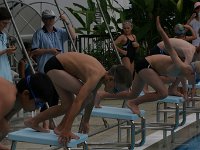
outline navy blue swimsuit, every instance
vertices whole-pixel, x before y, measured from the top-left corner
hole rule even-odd
[[[136,53],[136,49],[138,49],[132,46],[132,42],[135,42],[135,40],[131,41],[127,36],[127,42],[123,45],[122,46],[123,50],[126,50],[127,51],[127,55],[122,55],[121,58],[128,57],[129,58],[131,63],[134,61]]]

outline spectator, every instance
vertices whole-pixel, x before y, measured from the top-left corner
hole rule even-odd
[[[36,61],[38,65],[38,71],[44,73],[44,71],[43,69],[46,62],[53,56],[64,52],[64,42],[68,40],[69,38],[69,36],[66,30],[61,28],[54,27],[56,15],[55,14],[52,10],[44,10],[42,13],[42,20],[44,24],[44,26],[36,31],[33,36],[32,43],[32,56],[35,57],[36,57]],[[76,36],[74,28],[68,23],[64,15],[60,16],[60,18],[67,23],[69,30],[69,31],[73,39],[75,40]]]
[[[28,59],[25,54],[26,53],[22,52],[23,56],[21,60],[19,61],[18,68],[19,77],[22,78],[24,78],[31,74],[31,69],[29,64]],[[24,45],[28,55],[29,55],[30,59],[33,63],[31,64],[35,64],[35,63],[31,58],[31,54],[30,56],[31,52],[31,43],[27,42],[24,42]]]
[[[9,45],[7,40],[7,36],[6,34],[2,32],[7,26],[10,22],[11,18],[11,16],[8,10],[4,7],[0,7],[0,76],[7,80],[11,82],[13,81],[12,77],[10,64],[8,59],[8,55],[13,54],[15,51],[16,50],[15,46],[11,45]]]
[[[200,28],[200,2],[196,2],[194,5],[194,10],[192,15],[187,22],[187,24],[188,24],[193,28],[195,32],[197,37],[196,39],[192,41],[192,44],[197,47],[197,52],[199,53],[200,37],[200,32],[199,34]],[[200,58],[200,56],[196,56],[198,57],[195,59],[199,60]]]
[[[130,70],[133,75],[134,69],[134,61],[139,45],[137,42],[136,36],[133,34],[132,33],[133,25],[130,21],[126,20],[128,21],[124,21],[122,27],[123,25],[123,34],[121,34],[115,41],[116,46],[117,44],[117,50],[121,55],[122,62],[124,66]],[[121,49],[120,47],[121,45]]]
[[[38,66],[38,72],[44,73],[44,66],[49,59],[53,56],[64,52],[64,42],[68,40],[69,38],[69,36],[66,30],[61,28],[54,27],[56,15],[55,14],[52,10],[44,10],[42,13],[42,20],[44,24],[44,26],[36,31],[33,36],[32,43],[32,50],[31,55],[36,58],[36,62]],[[67,22],[67,20],[63,14],[60,18],[62,20],[67,24],[69,31],[73,39],[75,40],[76,36],[74,28]],[[48,127],[47,123],[45,123],[43,124],[44,128],[48,128]],[[46,108],[46,106],[45,106],[41,108],[41,111],[44,111]],[[54,101],[56,105],[58,103],[58,99],[57,99]]]
[[[184,25],[180,24],[176,24],[174,28],[175,38],[183,39],[183,40],[191,42],[192,41],[196,39],[197,37],[195,32],[192,27],[187,24]],[[189,31],[191,32],[191,35],[190,36],[185,34]]]

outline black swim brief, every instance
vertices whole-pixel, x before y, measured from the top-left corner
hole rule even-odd
[[[146,68],[151,68],[151,66],[148,61],[144,58],[140,58],[142,59],[137,59],[139,60],[135,61],[135,71],[138,73],[142,70]]]
[[[150,54],[148,55],[153,55],[160,54],[167,55],[167,53],[166,53],[156,45],[156,46],[153,47],[149,52]]]
[[[62,65],[58,59],[57,60],[56,56],[54,56],[50,58],[46,63],[44,67],[44,72],[46,73],[51,70],[55,69],[60,70],[64,70],[63,66]]]

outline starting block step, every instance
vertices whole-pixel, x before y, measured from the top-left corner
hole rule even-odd
[[[140,116],[136,114],[132,114],[134,113],[128,108],[120,108],[116,107],[102,106],[102,108],[93,108],[91,116],[92,115],[94,117],[100,117],[114,119],[128,120],[132,121],[130,120],[136,120],[141,118],[139,117],[144,117],[145,113],[145,111],[144,110],[140,110]]]
[[[16,142],[24,142],[37,144],[48,145],[52,146],[63,147],[63,145],[59,144],[58,141],[58,136],[55,134],[54,134],[53,130],[49,130],[51,131],[48,133],[39,132],[34,130],[30,128],[27,128],[23,129],[9,133],[8,135],[8,139],[12,141],[12,150],[15,150],[16,148]],[[79,140],[72,139],[68,144],[67,142],[66,148],[72,148],[77,147],[78,144],[85,143],[88,139],[88,135],[86,134],[74,133],[81,138],[77,139]]]
[[[199,82],[195,84],[196,89],[200,89],[200,82]],[[190,84],[186,85],[189,87],[187,88],[192,88],[192,85]]]
[[[179,104],[184,102],[185,101],[183,97],[173,96],[167,96],[167,97],[161,100],[156,101],[159,102],[171,103],[175,103]]]
[[[129,122],[131,128],[130,135],[131,135],[130,144],[129,150],[133,150],[135,145],[139,146],[143,145],[145,141],[145,117],[144,119],[145,112],[144,110],[140,110],[140,115],[136,114],[135,114],[128,108],[111,107],[109,106],[103,106],[100,108],[93,108],[91,115],[91,116],[96,117],[106,118],[120,120],[124,120]],[[139,132],[135,130],[135,120],[139,120],[140,118],[141,122],[141,129]],[[135,141],[135,134],[139,134],[137,133],[141,133],[141,140],[140,142],[136,144]],[[118,143],[114,143],[118,145],[121,140],[121,129],[118,123]]]

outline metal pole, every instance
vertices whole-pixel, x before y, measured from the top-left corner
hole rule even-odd
[[[28,60],[29,65],[30,65],[31,70],[35,75],[35,70],[34,69],[31,61],[26,50],[21,37],[20,36],[19,32],[17,28],[14,20],[11,12],[7,2],[8,1],[4,0],[4,3],[9,12],[11,16],[11,20],[16,33],[19,40],[19,42],[21,45],[23,52],[24,50],[25,55]]]
[[[77,51],[75,44],[69,31],[69,30],[68,26],[67,26],[65,21],[62,20],[63,23],[65,28],[67,31],[69,35],[69,37],[71,41],[72,45],[74,49],[74,51],[78,52]],[[58,5],[57,1],[55,0],[54,1],[55,3],[57,8],[60,15],[61,17],[62,14]]]
[[[115,51],[120,62],[121,65],[122,63],[121,58],[117,50],[116,43],[115,45],[114,40],[108,25],[105,17],[99,2],[99,0],[96,0],[98,6],[103,18],[107,28],[109,34],[114,47]]]

